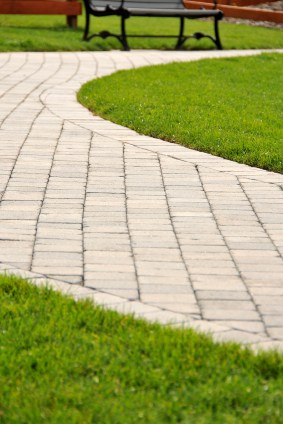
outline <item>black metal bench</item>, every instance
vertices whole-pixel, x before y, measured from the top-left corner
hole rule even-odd
[[[86,22],[83,40],[88,41],[97,36],[101,37],[104,39],[110,36],[117,38],[121,43],[124,50],[130,50],[128,45],[125,21],[131,17],[175,17],[180,19],[180,25],[179,34],[175,36],[161,35],[130,35],[130,37],[172,37],[177,38],[176,49],[180,49],[186,40],[190,38],[199,39],[205,37],[211,39],[218,49],[222,49],[219,33],[218,22],[223,18],[223,12],[217,8],[216,0],[214,4],[214,9],[188,9],[184,7],[183,0],[93,0],[84,0],[86,15]],[[121,34],[114,34],[108,31],[103,31],[90,35],[89,34],[90,15],[97,17],[110,16],[112,15],[121,17]],[[214,31],[215,37],[198,32],[188,36],[184,36],[184,27],[185,19],[199,19],[202,18],[214,18]]]

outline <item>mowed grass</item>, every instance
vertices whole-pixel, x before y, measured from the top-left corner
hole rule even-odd
[[[0,423],[109,423],[113,424],[206,423],[221,424],[226,423],[269,424],[282,422],[283,412],[282,392],[283,382],[283,356],[275,352],[255,353],[235,344],[216,344],[207,336],[199,335],[188,329],[169,329],[156,324],[151,324],[96,307],[87,301],[76,302],[46,288],[39,289],[16,277],[0,276]]]
[[[250,165],[282,173],[283,169],[283,54],[264,54],[252,57],[205,60],[189,63],[181,63],[124,71],[85,84],[78,94],[79,101],[96,114],[144,134],[181,144],[187,147]]]
[[[113,37],[106,40],[96,38],[89,42],[83,42],[82,39],[85,17],[81,15],[78,19],[78,30],[67,28],[65,16],[0,15],[0,52],[17,51],[76,51],[122,49],[120,43]],[[257,27],[220,22],[220,33],[224,49],[283,48],[282,29]],[[178,34],[179,24],[178,19],[166,18],[131,18],[127,23],[127,31],[128,35],[139,34],[174,35]],[[129,38],[129,43],[132,49],[173,49],[176,41],[172,39]],[[120,29],[120,22],[118,17],[105,17],[91,20],[91,33],[106,30],[119,33]],[[186,22],[186,34],[191,34],[195,32],[203,32],[213,35],[213,21],[193,20]],[[214,45],[210,40],[204,39],[200,41],[190,40],[186,42],[185,49],[215,49]]]

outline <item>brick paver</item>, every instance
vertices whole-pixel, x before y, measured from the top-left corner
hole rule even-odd
[[[123,69],[175,61],[187,61],[210,57],[257,54],[257,51],[205,52],[114,51],[81,53],[4,53],[0,55],[0,272],[10,272],[30,279],[37,285],[45,284],[47,277],[51,286],[76,298],[89,297],[95,302],[125,313],[134,313],[149,320],[211,332],[217,340],[232,340],[258,347],[283,349],[283,175],[250,167],[148,137],[93,116],[76,101],[76,92],[83,82]]]

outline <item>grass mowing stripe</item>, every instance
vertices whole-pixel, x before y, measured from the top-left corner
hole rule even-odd
[[[205,60],[189,63],[178,63],[134,70],[123,71],[85,84],[78,94],[78,100],[96,114],[144,134],[181,144],[187,147],[206,152],[235,161],[277,172],[283,173],[283,93],[280,89],[283,85],[283,54],[264,54],[252,57]]]
[[[247,349],[232,343],[216,344],[208,337],[186,329],[173,329],[151,324],[96,307],[87,301],[76,302],[48,289],[39,289],[16,277],[0,276],[0,423],[36,423],[40,422],[57,423],[120,423],[126,424],[145,423],[257,423],[279,423],[283,415],[282,391],[283,377],[283,356],[275,352],[261,353],[256,355]]]

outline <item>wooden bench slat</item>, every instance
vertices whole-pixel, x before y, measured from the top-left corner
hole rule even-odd
[[[264,9],[243,7],[234,6],[226,5],[219,5],[219,7],[225,14],[225,16],[243,19],[251,19],[261,21],[266,21],[273,22],[279,24],[283,24],[283,11],[273,11]],[[198,9],[200,4],[204,7],[208,8],[213,6],[204,0],[202,2],[198,1],[193,1],[189,0],[188,3],[188,7]]]
[[[80,3],[71,1],[63,1],[45,0],[40,2],[33,0],[1,0],[0,5],[0,14],[46,14],[55,15],[59,14],[66,15],[77,15],[81,14],[82,7]]]

